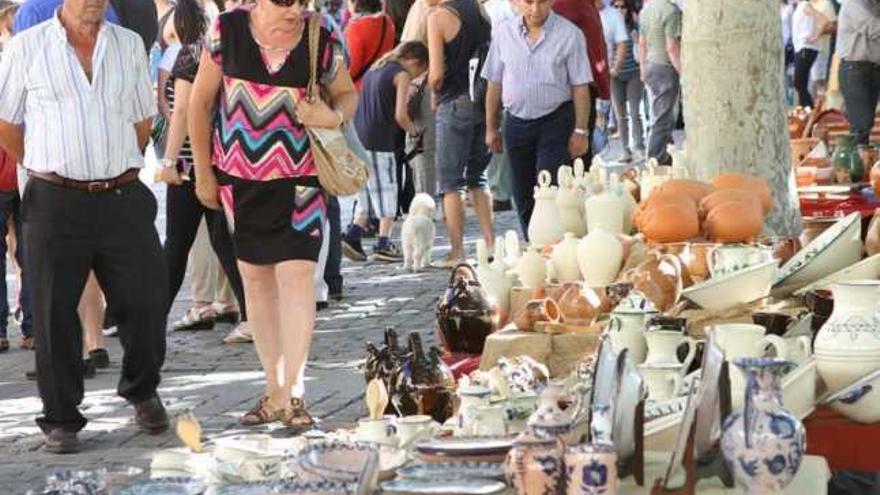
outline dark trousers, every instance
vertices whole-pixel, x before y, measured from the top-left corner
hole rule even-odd
[[[21,202],[18,190],[8,192],[0,192],[0,271],[5,277],[6,271],[6,260],[7,248],[6,239],[8,219],[12,217],[17,241],[15,256],[18,264],[22,269],[19,305],[22,312],[21,332],[24,337],[32,337],[32,331],[33,319],[25,274],[23,256],[24,252],[23,248],[24,240],[22,235],[21,212]],[[4,279],[0,285],[0,338],[7,338],[7,323],[10,310],[8,300],[7,284]]]
[[[511,190],[519,218],[522,234],[528,239],[528,225],[534,205],[533,195],[539,171],[546,170],[550,172],[555,183],[558,166],[571,161],[568,146],[569,139],[574,129],[575,118],[573,104],[568,102],[546,116],[532,120],[520,119],[510,114],[505,116],[503,141],[511,169]]]
[[[597,153],[601,153],[602,150],[598,150],[594,149],[594,141],[593,137],[597,123],[597,90],[594,84],[590,89],[590,111],[587,124],[588,138],[588,149],[586,153],[582,158],[585,165],[585,169],[589,170],[592,164],[593,156]]]
[[[36,420],[44,432],[60,427],[70,431],[79,431],[87,422],[77,409],[83,397],[82,329],[77,309],[89,272],[93,270],[118,323],[120,342],[124,351],[118,393],[133,404],[153,397],[160,382],[160,370],[166,357],[167,287],[165,260],[154,224],[157,208],[155,197],[149,189],[138,180],[111,190],[94,193],[64,188],[33,177],[27,184],[22,205],[24,237],[28,252],[25,261],[33,304],[38,388],[43,404],[43,416]]]
[[[646,76],[646,84],[650,92],[652,122],[648,138],[647,154],[649,158],[655,158],[662,165],[671,165],[671,157],[667,151],[667,146],[673,142],[673,133],[676,121],[676,114],[680,91],[680,76],[674,67],[668,65],[649,63]]]
[[[196,237],[199,224],[203,215],[206,221],[211,245],[219,260],[237,300],[242,321],[247,321],[245,300],[241,278],[236,261],[232,238],[223,212],[211,210],[203,206],[196,196],[194,183],[187,182],[179,186],[168,186],[166,200],[166,239],[164,249],[167,260],[169,285],[167,307],[170,308],[179,291],[185,276],[189,253]]]
[[[856,137],[856,144],[868,144],[875,117],[875,112],[880,96],[880,65],[869,62],[858,62],[842,61],[839,72],[840,88],[844,98],[848,120],[850,121],[851,131]]]
[[[343,278],[341,274],[341,262],[342,258],[341,243],[341,212],[338,199],[334,196],[330,196],[328,202],[327,213],[330,227],[329,238],[328,255],[324,272],[324,280],[328,287],[328,291],[329,295],[341,295],[343,290]]]
[[[813,107],[813,100],[809,90],[809,81],[811,69],[818,56],[818,51],[808,48],[804,48],[797,52],[795,56],[795,62],[794,85],[798,95],[798,105],[805,107]]]

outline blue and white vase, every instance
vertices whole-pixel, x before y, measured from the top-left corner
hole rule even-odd
[[[798,418],[783,406],[782,400],[781,377],[790,363],[782,359],[768,358],[743,358],[734,360],[734,364],[742,371],[746,380],[746,390],[743,410],[731,414],[724,423],[721,446],[725,459],[739,484],[745,488],[748,495],[768,495],[782,493],[793,479],[800,467],[805,450],[805,430]]]

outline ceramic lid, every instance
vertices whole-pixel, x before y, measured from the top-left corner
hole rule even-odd
[[[458,388],[458,396],[479,397],[485,397],[491,394],[491,390],[487,387],[479,385],[469,385]]]

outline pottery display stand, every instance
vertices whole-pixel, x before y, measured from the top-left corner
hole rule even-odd
[[[697,482],[696,463],[694,457],[694,442],[696,423],[692,423],[690,427],[686,448],[682,464],[684,468],[686,477],[684,485],[680,488],[676,489],[669,489],[664,486],[664,480],[663,477],[654,479],[654,484],[650,491],[650,495],[695,495]]]
[[[695,460],[695,471],[698,479],[719,478],[726,487],[730,488],[734,487],[734,480],[733,475],[725,463],[719,442],[715,442],[712,449]],[[729,371],[729,363],[726,361],[722,364],[718,382],[718,403],[721,421],[722,422],[731,414],[732,406]],[[693,428],[700,422],[700,412],[698,408]],[[695,446],[690,446],[692,457],[694,454]]]
[[[645,482],[645,449],[644,434],[645,412],[645,400],[641,400],[637,407],[633,427],[635,442],[635,450],[633,456],[620,463],[619,470],[619,477],[622,478],[632,475],[635,481],[638,486],[644,486]]]

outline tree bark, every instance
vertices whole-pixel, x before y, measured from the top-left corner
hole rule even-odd
[[[686,161],[692,175],[701,180],[708,180],[722,173],[746,173],[765,178],[773,192],[773,208],[765,220],[765,234],[792,236],[799,235],[802,225],[793,170],[791,166],[784,97],[782,26],[777,2],[773,0],[699,0],[687,2],[683,16],[682,59],[682,84],[684,115],[687,130]]]

